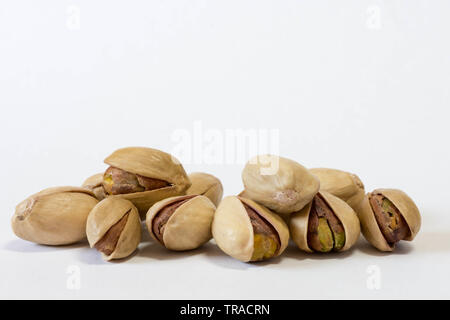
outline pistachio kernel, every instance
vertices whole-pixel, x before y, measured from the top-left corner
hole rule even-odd
[[[104,175],[103,182],[103,186],[106,193],[110,195],[126,194],[133,193],[148,191],[163,188],[172,185],[166,181],[142,176],[137,174],[134,174],[118,168],[111,166],[106,170]]]
[[[410,231],[408,225],[398,209],[391,201],[381,194],[377,193],[373,193],[369,195],[369,201],[375,216],[378,225],[383,235],[386,240],[391,246],[396,243],[406,238],[410,235]]]
[[[251,222],[253,228],[254,234],[254,249],[251,261],[259,261],[267,259],[275,256],[280,248],[280,240],[277,232],[273,226],[269,223],[251,207],[243,203]]]
[[[308,223],[308,232],[307,236],[308,240],[308,245],[313,251],[326,253],[333,250],[338,251],[344,247],[345,243],[345,230],[340,220],[335,215],[330,207],[320,195],[316,195],[313,200]]]
[[[129,210],[121,219],[110,228],[100,240],[96,243],[94,247],[99,251],[103,253],[107,256],[112,254],[116,248],[118,241],[127,222],[129,214],[131,210]]]
[[[153,220],[152,231],[155,236],[161,244],[164,244],[163,237],[166,225],[168,221],[174,212],[182,205],[186,202],[197,196],[198,195],[193,195],[193,196],[177,201],[166,206],[159,211],[156,215]]]

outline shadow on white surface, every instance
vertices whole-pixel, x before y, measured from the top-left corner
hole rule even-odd
[[[286,260],[309,261],[334,260],[346,259],[357,253],[377,257],[388,257],[410,255],[414,252],[425,252],[429,254],[444,254],[450,252],[450,232],[444,231],[440,232],[421,232],[413,242],[403,241],[398,243],[394,252],[380,252],[361,237],[355,246],[348,251],[339,253],[315,254],[306,253],[298,249],[292,241],[286,250],[280,257],[257,263],[243,263],[223,253],[213,240],[195,250],[180,252],[171,251],[165,248],[144,233],[142,242],[136,252],[124,259],[108,262],[104,261],[100,253],[96,249],[91,249],[86,241],[71,245],[63,246],[49,246],[36,244],[19,239],[11,240],[2,245],[2,250],[27,254],[53,252],[72,250],[81,263],[89,265],[114,265],[126,262],[141,264],[154,260],[158,261],[172,261],[189,259],[195,256],[203,258],[208,262],[225,269],[236,270],[246,270],[274,265],[291,268],[292,264],[285,264]]]
[[[180,252],[174,251],[169,250],[161,245],[155,241],[151,241],[144,242],[139,248],[139,250],[136,255],[140,257],[156,260],[169,260],[186,259],[195,255],[199,255],[205,252],[206,249],[210,243],[207,244],[197,249],[193,250]]]
[[[254,263],[245,263],[235,259],[222,252],[220,248],[216,245],[210,241],[205,247],[205,254],[209,261],[219,267],[228,269],[237,270],[246,270],[259,267],[278,264],[283,258],[279,257],[265,261],[258,262]]]
[[[380,251],[374,247],[369,243],[366,241],[362,240],[357,244],[356,249],[368,255],[379,257],[398,255],[403,255],[410,254],[413,250],[414,252],[414,245],[410,242],[402,241],[397,244],[394,251],[390,252],[384,252]]]
[[[41,245],[18,239],[9,241],[1,247],[5,250],[12,252],[28,253],[32,253],[53,252],[59,250],[67,250],[83,248],[85,247],[88,248],[89,246],[87,242],[81,242],[76,244],[61,246],[53,246]]]
[[[448,254],[450,251],[450,232],[440,231],[442,232],[427,232],[419,233],[414,241],[413,245],[420,249],[429,253],[441,253]]]
[[[108,263],[109,262],[104,261],[101,255],[97,250],[93,249],[88,246],[89,247],[83,248],[77,252],[78,254],[78,259],[83,263],[89,265],[104,265]]]

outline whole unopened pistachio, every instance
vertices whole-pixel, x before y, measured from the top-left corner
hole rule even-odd
[[[313,201],[300,211],[291,216],[290,225],[290,230],[293,240],[301,250],[308,252],[318,252],[325,253],[333,251],[345,251],[351,248],[356,242],[360,234],[360,224],[357,215],[349,205],[340,199],[327,192],[321,191],[314,197]]]
[[[421,224],[421,218],[419,210],[413,201],[407,194],[400,190],[392,189],[377,189],[365,196],[358,212],[361,223],[363,235],[372,245],[381,251],[389,252],[394,250],[397,243],[402,240],[412,241],[420,230]]]
[[[183,167],[176,159],[169,154],[155,149],[136,147],[132,147],[117,150],[105,160],[105,163],[111,166],[105,172],[103,180],[103,187],[107,194],[117,196],[131,201],[138,209],[143,219],[149,208],[155,203],[160,200],[170,197],[184,194],[191,184]]]
[[[214,204],[216,207],[220,202],[223,195],[223,188],[222,184],[220,180],[214,176],[206,173],[196,172],[197,173],[192,173],[188,176],[192,184],[190,188],[186,192],[187,195],[203,195],[209,198]]]
[[[242,176],[245,189],[245,195],[249,198],[278,213],[284,214],[288,214],[299,211],[312,200],[319,190],[320,184],[318,179],[307,169],[298,163],[288,159],[276,156],[267,155],[253,158],[248,162],[243,171]]]
[[[98,202],[93,193],[87,189],[76,187],[59,187],[46,189],[31,196],[17,205],[15,213],[12,219],[12,228],[15,234],[22,239],[40,244],[49,245],[65,245],[78,242],[86,238],[86,222],[88,215],[91,210]]]
[[[357,210],[363,199],[365,194],[365,189],[363,184],[357,175],[347,172],[335,169],[323,168],[315,168],[310,170],[320,181],[320,189],[334,195],[348,203],[354,210]]]
[[[99,173],[92,176],[85,180],[83,184],[82,183],[82,187],[87,189],[93,192],[96,197],[99,201],[103,200],[106,196],[105,189],[104,191],[103,184],[103,178],[104,174],[103,173]]]
[[[249,199],[237,196],[229,196],[223,199],[216,211],[212,227],[213,236],[219,248],[227,254],[235,258],[244,262],[252,262],[266,260],[278,256],[286,249],[289,239],[289,234],[288,227],[281,218],[266,208]]]
[[[95,206],[89,215],[86,227],[86,232],[90,246],[95,248],[102,253],[103,258],[108,261],[114,259],[119,259],[127,257],[135,251],[141,239],[141,225],[139,215],[137,209],[130,201],[115,197],[110,197],[103,200]]]
[[[211,239],[211,225],[216,207],[207,197],[199,195],[186,195],[165,199],[154,204],[147,213],[146,224],[150,234],[155,240],[170,250],[181,251],[196,249]]]

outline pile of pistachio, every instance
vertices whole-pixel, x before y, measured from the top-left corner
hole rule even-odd
[[[223,188],[219,179],[206,173],[194,173],[187,175],[183,167],[175,157],[155,149],[134,147],[117,150],[104,161],[109,166],[106,172],[89,177],[81,187],[61,187],[46,189],[31,196],[17,205],[12,221],[12,228],[15,234],[22,239],[40,244],[57,246],[76,243],[87,238],[91,247],[97,249],[106,261],[129,257],[137,248],[141,240],[141,221],[145,220],[146,229],[155,241],[170,250],[183,251],[196,249],[213,238],[220,249],[228,255],[245,262],[261,261],[281,255],[288,245],[290,237],[301,250],[311,253],[341,252],[350,249],[358,240],[361,230],[364,236],[373,246],[382,251],[393,251],[398,241],[412,241],[420,229],[421,217],[417,207],[408,195],[397,189],[379,189],[366,194],[363,184],[356,175],[335,169],[307,169],[295,161],[280,157],[268,156],[276,160],[277,169],[270,173],[258,156],[250,160],[243,170],[242,177],[245,189],[240,195],[222,198]]]

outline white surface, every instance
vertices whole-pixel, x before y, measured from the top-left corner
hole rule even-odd
[[[0,298],[251,298],[255,299],[314,298],[450,298],[450,276],[449,147],[450,57],[448,1],[201,1],[136,1],[118,4],[110,1],[5,1],[0,5],[0,43],[1,171],[0,280]],[[176,133],[185,130],[192,135],[199,124],[203,127],[204,146],[193,150],[193,155],[204,155],[209,134],[225,135],[226,130],[253,129],[279,129],[279,152],[310,167],[323,166],[345,169],[359,174],[369,190],[379,187],[394,187],[402,189],[415,199],[423,214],[423,227],[415,242],[402,244],[396,254],[380,254],[363,241],[350,253],[327,255],[306,255],[291,247],[280,259],[256,265],[242,264],[224,255],[212,244],[197,251],[182,254],[168,252],[151,242],[145,242],[135,256],[123,263],[104,263],[96,252],[83,245],[59,248],[38,246],[16,238],[8,225],[16,204],[31,194],[49,186],[81,184],[87,176],[105,169],[102,160],[116,148],[131,145],[153,146],[170,152],[177,148]],[[208,171],[222,178],[227,195],[241,191],[240,173],[243,163],[208,163],[202,158],[183,162],[187,171]],[[69,266],[80,268],[80,290],[67,289]],[[381,274],[381,290],[369,290],[367,284],[373,264]]]

